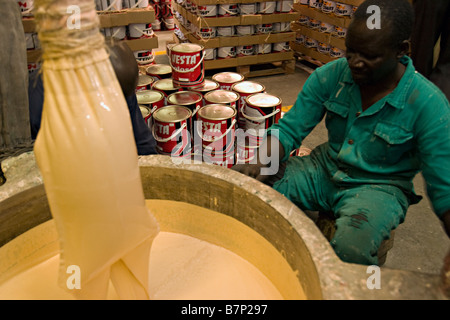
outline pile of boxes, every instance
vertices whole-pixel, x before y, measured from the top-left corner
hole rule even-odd
[[[100,22],[100,30],[106,37],[113,37],[125,41],[133,52],[139,65],[146,65],[152,63],[154,59],[153,53],[153,49],[158,47],[158,40],[152,29],[152,24],[155,20],[155,12],[152,6],[147,0],[96,0],[96,7]],[[19,2],[22,12],[23,17],[22,19],[27,46],[28,71],[32,72],[38,68],[41,55],[39,40],[35,28],[35,22],[32,13],[32,7],[33,1],[28,1],[25,8],[23,2]]]
[[[174,0],[172,5],[176,23],[175,32],[179,42],[190,42],[202,45],[205,49],[205,69],[212,69],[259,64],[280,61],[293,61],[293,52],[288,44],[295,39],[295,33],[291,29],[290,24],[299,18],[300,14],[293,10],[293,0],[264,1],[258,0]]]
[[[350,24],[352,14],[364,0],[342,0],[336,1],[320,0],[299,0],[299,3],[294,4],[294,8],[300,15],[299,19],[292,23],[292,30],[296,32],[296,40],[290,43],[293,50],[300,54],[311,62],[320,65],[341,57],[345,56],[345,38],[347,29]]]

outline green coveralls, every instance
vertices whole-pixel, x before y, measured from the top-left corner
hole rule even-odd
[[[293,107],[280,121],[269,129],[269,134],[277,136],[286,151],[282,162],[287,161],[286,171],[282,179],[276,182],[273,187],[304,210],[332,211],[335,215],[337,229],[331,243],[337,255],[344,261],[370,265],[378,263],[377,252],[381,242],[389,237],[390,231],[403,222],[408,206],[419,202],[421,198],[415,194],[412,179],[421,170],[427,184],[427,193],[438,217],[450,208],[450,107],[448,101],[439,89],[416,71],[410,58],[406,56],[400,60],[407,68],[396,89],[366,110],[362,111],[359,87],[354,83],[346,59],[342,58],[329,63],[318,69],[308,78]],[[317,147],[309,157],[289,157],[290,152],[301,145],[303,140],[324,117],[328,133],[328,142]]]

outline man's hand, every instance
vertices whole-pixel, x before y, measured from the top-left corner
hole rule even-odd
[[[272,176],[268,175],[261,175],[261,168],[266,167],[265,165],[259,164],[236,164],[238,165],[234,165],[231,169],[237,171],[255,179],[264,183],[267,180]]]

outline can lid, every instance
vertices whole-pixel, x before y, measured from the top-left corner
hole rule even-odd
[[[253,81],[242,81],[236,83],[231,86],[232,90],[236,91],[239,93],[257,93],[261,92],[265,90],[265,86],[257,82]]]
[[[235,116],[237,111],[236,110],[236,109],[228,105],[222,104],[210,104],[204,106],[200,108],[198,112],[198,116],[204,119],[213,120],[222,120],[229,119]]]
[[[191,110],[186,107],[177,105],[169,105],[162,108],[157,109],[153,114],[154,121],[155,120],[157,120],[163,122],[179,122],[187,119],[191,117],[193,115],[192,114]]]
[[[168,74],[172,73],[172,69],[170,65],[162,64],[153,64],[146,68],[146,71],[147,75],[155,75]]]
[[[190,105],[194,103],[196,103],[202,100],[202,95],[199,93],[191,91],[180,91],[170,94],[167,98],[167,100],[168,104],[177,105]]]
[[[138,82],[137,86],[142,86],[152,84],[155,80],[154,78],[148,75],[144,74],[140,74],[138,78]]]
[[[196,52],[203,50],[204,47],[201,45],[193,43],[182,43],[174,45],[171,49],[171,51],[187,53],[191,53]]]
[[[136,97],[139,105],[140,104],[148,104],[159,101],[163,99],[164,99],[164,95],[162,92],[154,90],[144,90],[136,92]]]
[[[278,97],[274,95],[266,93],[257,93],[251,95],[246,98],[247,103],[251,104],[252,105],[263,107],[273,107],[279,105],[281,102],[281,98]]]
[[[178,88],[174,87],[173,82],[171,78],[164,78],[166,79],[161,79],[154,82],[152,87],[155,88],[162,90],[178,90]]]
[[[220,83],[233,83],[244,80],[244,76],[242,74],[234,72],[219,72],[221,73],[214,74],[212,77],[212,79]]]
[[[206,92],[214,90],[219,88],[220,84],[216,81],[208,79],[205,79],[203,83],[201,85],[189,88],[189,90],[199,92]]]
[[[145,118],[150,115],[151,111],[150,112],[150,108],[147,107],[142,105],[139,105],[139,107],[143,117]]]
[[[223,104],[237,101],[240,97],[238,93],[233,91],[227,90],[219,89],[217,90],[216,90],[205,93],[204,98],[208,101],[214,103],[218,103]]]

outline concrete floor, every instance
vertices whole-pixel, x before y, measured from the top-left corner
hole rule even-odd
[[[389,251],[384,267],[436,274],[440,273],[444,258],[450,248],[450,240],[447,236],[440,221],[435,215],[432,210],[424,189],[424,182],[422,176],[418,175],[414,181],[416,192],[425,197],[420,203],[409,208],[405,222],[398,227],[395,234],[394,247]],[[294,73],[251,78],[253,80],[261,83],[266,86],[266,91],[281,97],[284,106],[290,106],[294,104],[297,96],[309,74],[297,66]],[[167,57],[164,53],[166,42],[173,39],[173,31],[160,31],[155,33],[158,38],[159,48],[154,50],[156,63],[168,63]],[[304,147],[313,148],[327,140],[327,132],[324,124],[320,123],[304,141]],[[223,70],[217,69],[212,72],[218,72]],[[206,73],[211,74],[211,70]]]

